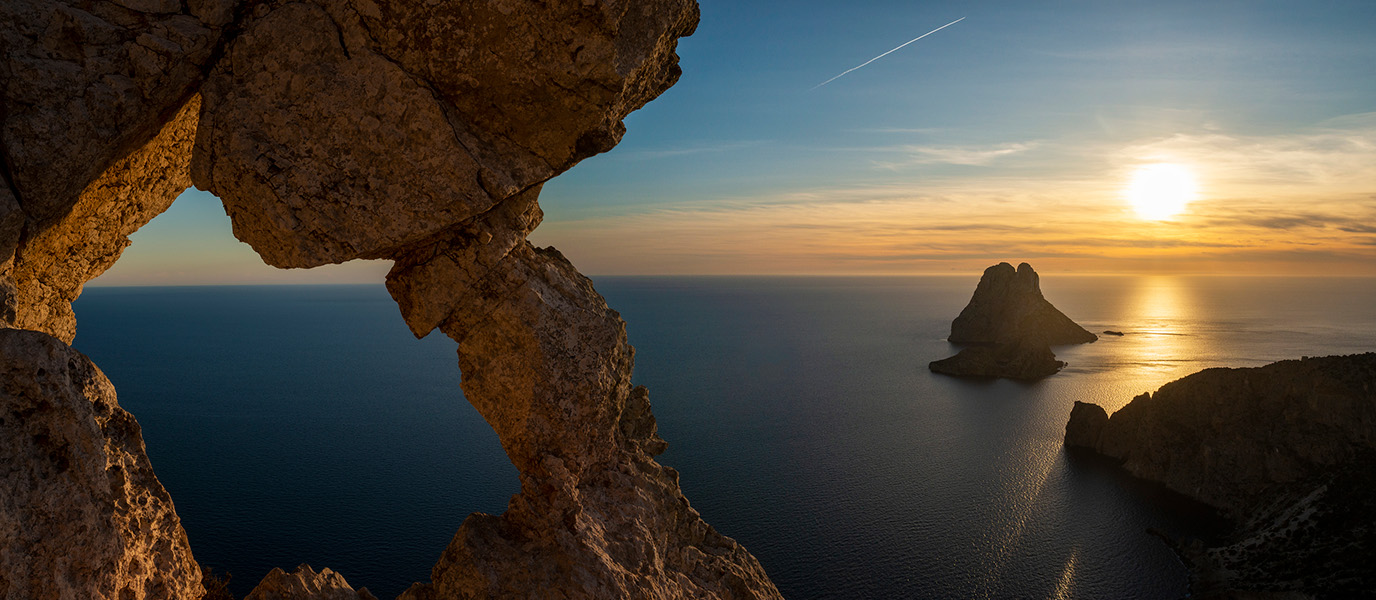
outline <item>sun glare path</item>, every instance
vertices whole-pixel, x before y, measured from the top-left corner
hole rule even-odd
[[[1165,220],[1175,216],[1184,211],[1187,205],[1197,198],[1197,184],[1193,173],[1187,168],[1181,165],[1169,163],[1157,163],[1140,166],[1134,173],[1125,191],[1125,196],[1140,218],[1151,220]]]

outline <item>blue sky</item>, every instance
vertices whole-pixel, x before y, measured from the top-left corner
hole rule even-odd
[[[685,75],[676,86],[626,120],[628,133],[616,150],[588,160],[546,185],[541,201],[548,217],[531,240],[557,246],[586,273],[894,273],[973,272],[1000,260],[1034,259],[1068,272],[1211,272],[1237,269],[1376,274],[1376,188],[1376,2],[765,2],[702,0],[702,25],[678,47]],[[193,190],[137,235],[127,255],[99,284],[378,280],[386,265],[348,265],[320,272],[272,272],[229,235],[228,221],[213,199]],[[1191,210],[1168,223],[1141,222],[1122,201],[1122,187],[1135,168],[1154,162],[1182,163],[1198,175],[1200,193]],[[816,84],[960,16],[966,19],[815,90]]]

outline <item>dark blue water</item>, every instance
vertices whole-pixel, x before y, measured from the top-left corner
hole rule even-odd
[[[669,450],[660,459],[681,471],[684,491],[709,522],[753,551],[788,598],[1177,598],[1186,591],[1183,567],[1147,527],[1183,534],[1208,532],[1211,523],[1196,507],[1095,464],[1071,460],[1060,449],[1064,422],[1075,399],[1098,402],[1113,410],[1140,393],[1207,366],[1251,366],[1283,358],[1364,351],[1376,348],[1376,280],[1216,278],[1061,278],[1042,281],[1047,297],[1088,328],[1124,330],[1127,336],[1056,351],[1072,367],[1040,383],[967,382],[929,374],[924,365],[954,352],[943,339],[978,278],[598,278],[598,288],[625,317],[637,355],[636,382],[647,385]],[[75,346],[93,357],[116,384],[122,405],[139,417],[154,467],[176,502],[198,560],[233,575],[235,590],[243,594],[272,566],[327,565],[386,599],[423,579],[460,523],[472,511],[500,513],[518,483],[493,434],[461,397],[453,343],[437,335],[414,341],[382,287],[90,288],[77,304],[80,326]]]

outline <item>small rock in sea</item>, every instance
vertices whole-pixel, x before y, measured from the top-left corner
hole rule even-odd
[[[1124,336],[1124,333],[1122,331],[1108,330],[1104,330],[1103,333],[1108,335],[1119,336]]]

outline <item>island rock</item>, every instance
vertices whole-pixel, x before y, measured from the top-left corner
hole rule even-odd
[[[951,376],[1029,380],[1041,379],[1059,372],[1067,364],[1057,359],[1049,346],[1093,342],[1097,337],[1073,322],[1045,299],[1040,289],[1039,277],[1029,264],[1022,262],[1016,270],[1007,262],[992,266],[985,270],[970,301],[953,323],[948,341],[968,346],[952,357],[929,363],[930,371]]]
[[[1048,346],[1028,341],[1020,341],[1006,344],[971,346],[963,349],[954,356],[930,363],[928,368],[934,372],[952,376],[978,378],[1004,378],[1029,381],[1041,379],[1056,373],[1066,365],[1058,360]]]
[[[1052,346],[1093,342],[1097,340],[1097,336],[1075,323],[1045,299],[1040,289],[1039,276],[1028,263],[1021,263],[1016,269],[1004,261],[985,270],[970,301],[953,323],[948,341],[959,344],[995,344],[1016,342],[1026,340]]]

